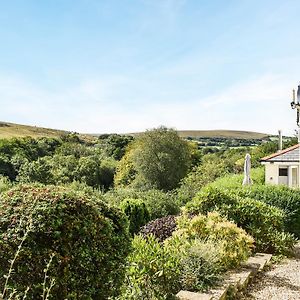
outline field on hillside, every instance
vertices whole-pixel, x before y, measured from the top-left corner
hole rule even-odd
[[[179,130],[178,132],[179,136],[185,139],[196,141],[199,146],[203,147],[207,146],[212,147],[236,147],[253,146],[261,144],[263,141],[270,140],[271,136],[267,134],[263,133],[245,131],[223,130]],[[39,127],[35,126],[23,125],[5,122],[0,122],[0,139],[5,138],[24,137],[29,136],[34,138],[41,137],[60,137],[69,133],[68,131]],[[94,141],[100,134],[79,134],[80,138],[87,141]],[[128,135],[137,136],[142,133],[128,133]]]
[[[43,137],[53,137],[53,138],[62,136],[70,133],[70,132],[62,130],[53,129],[34,126],[16,124],[12,123],[4,122],[0,122],[0,139],[6,138],[25,137],[30,137],[34,138]],[[80,134],[80,137],[85,140],[89,140],[93,139],[93,135],[88,135]]]
[[[58,137],[64,134],[65,134],[69,133],[67,131],[45,128],[33,126],[22,125],[10,123],[2,122],[0,122],[0,138],[24,137],[28,136],[35,137]]]

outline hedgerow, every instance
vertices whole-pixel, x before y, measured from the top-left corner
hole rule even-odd
[[[188,213],[205,213],[213,211],[218,211],[222,215],[227,217],[245,230],[254,237],[256,245],[256,251],[263,251],[280,254],[289,252],[294,243],[294,239],[292,235],[284,232],[284,221],[286,216],[283,210],[254,199],[246,198],[242,198],[236,195],[234,191],[222,188],[215,185],[210,185],[205,188],[190,202],[186,206]],[[285,242],[285,247],[284,244],[283,239]]]

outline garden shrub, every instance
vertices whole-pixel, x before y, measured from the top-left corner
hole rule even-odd
[[[22,185],[6,192],[0,201],[0,286],[4,285],[4,275],[8,273],[10,259],[12,259],[26,231],[28,235],[22,246],[22,249],[13,267],[14,271],[8,283],[11,288],[24,292],[26,288],[31,287],[27,295],[27,299],[39,299],[43,291],[44,270],[49,259],[53,255],[53,259],[48,271],[48,280],[54,279],[55,283],[51,291],[49,299],[107,299],[111,296],[116,296],[124,278],[124,263],[130,247],[126,216],[116,208],[109,207],[104,203],[84,193],[75,192],[65,188],[49,186],[45,187],[37,186]]]
[[[264,173],[262,168],[258,168],[251,171],[251,177],[254,184],[250,186],[242,186],[241,184],[243,179],[243,175],[236,175],[226,176],[217,180],[210,185],[219,189],[221,188],[228,190],[233,194],[244,198],[245,197],[252,198],[282,209],[285,213],[284,224],[286,231],[295,234],[296,237],[300,238],[300,191],[296,189],[292,189],[288,187],[284,186],[264,185]]]
[[[140,235],[135,236],[133,242],[133,250],[129,257],[128,261],[126,277],[122,290],[122,295],[120,299],[145,299],[149,300],[158,299],[173,299],[174,295],[181,289],[196,291],[202,291],[206,290],[217,282],[221,277],[221,273],[231,267],[237,266],[242,261],[249,257],[253,244],[253,239],[246,232],[216,213],[212,213],[207,216],[201,215],[191,218],[187,216],[182,216],[178,218],[178,223],[179,229],[174,232],[171,237],[168,231],[168,238],[163,242],[155,237],[151,232],[146,235],[146,238]],[[176,226],[174,216],[170,216],[168,221]],[[159,223],[161,231],[165,229],[162,223]],[[172,232],[174,228],[167,228]],[[155,221],[162,222],[161,219]]]
[[[284,229],[284,224],[285,214],[283,210],[254,199],[246,198],[242,198],[235,195],[234,191],[227,190],[222,188],[217,188],[214,184],[203,189],[193,200],[193,201],[187,204],[187,210],[191,213],[205,213],[216,210],[233,221],[239,226],[246,230],[248,233],[254,237],[256,245],[256,251],[263,251],[273,253],[289,252],[289,245],[293,243],[294,239],[290,234],[285,234],[287,247],[283,250],[282,246],[278,247],[281,242],[277,238]]]
[[[152,220],[166,216],[171,215],[175,215],[180,212],[180,208],[175,194],[170,192],[165,192],[158,190],[153,189],[145,191],[138,190],[131,188],[126,188],[122,189],[118,188],[107,192],[104,196],[105,201],[111,205],[119,206],[122,201],[127,198],[135,199],[139,199],[143,200],[146,206],[149,211],[151,221]]]
[[[141,228],[140,232],[143,236],[145,238],[150,235],[152,235],[156,237],[160,242],[162,242],[172,235],[172,234],[175,230],[177,225],[175,216],[170,215],[170,216],[165,217],[154,220],[150,222]]]
[[[285,219],[284,221],[285,225],[285,229],[289,232],[294,233],[300,239],[300,191],[283,186],[259,185],[254,185],[247,188],[239,188],[235,193],[243,197],[248,197],[256,199],[273,206],[277,207],[281,209],[285,212]]]
[[[213,162],[209,160],[204,162],[196,167],[181,181],[181,185],[177,190],[177,196],[182,206],[189,201],[206,185],[212,182],[217,178],[227,173],[226,167],[224,162],[220,159]]]
[[[216,212],[209,213],[206,215],[196,215],[191,219],[186,214],[177,219],[178,226],[178,230],[173,233],[173,238],[178,238],[184,240],[189,240],[191,241],[199,239],[204,241],[209,240],[221,247],[219,264],[225,269],[231,268],[237,266],[249,257],[253,248],[254,239],[235,224],[229,221]]]
[[[121,202],[120,207],[126,215],[128,217],[129,223],[129,230],[131,234],[134,234],[138,232],[142,226],[146,224],[149,221],[150,217],[149,212],[145,204],[142,200],[138,199],[125,199]]]
[[[148,300],[153,300],[157,299],[162,300],[173,299],[173,295],[177,293],[180,289],[179,281],[180,267],[180,260],[176,251],[172,248],[164,247],[155,237],[151,235],[146,239],[139,235],[134,237],[132,244],[133,250],[128,258],[128,263],[126,277],[122,292],[120,299],[129,300],[143,299]]]
[[[195,242],[187,249],[186,254],[183,258],[180,263],[180,281],[181,289],[185,290],[198,292],[199,291],[205,291],[210,287],[216,284],[221,278],[221,267],[219,263],[221,259],[220,254],[220,249],[219,245],[210,241],[205,241],[195,240]]]
[[[210,185],[216,187],[220,188],[233,189],[247,188],[250,186],[242,186],[243,181],[244,177],[244,174],[228,174],[215,180],[214,182],[210,183]],[[258,167],[260,168],[255,168],[251,169],[251,177],[253,184],[252,186],[261,185],[259,184],[264,184],[265,180],[265,172],[264,167]]]

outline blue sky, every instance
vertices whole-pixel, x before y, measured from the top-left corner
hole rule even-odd
[[[164,125],[178,129],[228,129],[257,131],[276,134],[278,129],[283,129],[283,134],[292,134],[295,127],[295,112],[290,109],[291,91],[300,82],[300,1],[254,0],[49,0],[13,0],[1,2],[0,17],[0,120],[4,121],[84,132],[133,132]]]

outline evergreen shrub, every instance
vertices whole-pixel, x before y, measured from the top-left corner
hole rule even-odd
[[[189,202],[186,207],[189,213],[205,213],[213,211],[219,211],[222,215],[227,217],[245,230],[254,237],[256,245],[256,251],[261,251],[275,253],[289,252],[290,248],[294,241],[293,235],[285,234],[284,236],[286,240],[286,247],[279,246],[282,242],[283,235],[280,233],[284,232],[284,221],[286,216],[283,210],[254,199],[248,198],[242,198],[236,195],[234,190],[228,190],[223,188],[219,188],[215,185],[205,187],[201,192],[197,194],[193,201]]]
[[[127,267],[126,278],[123,285],[121,297],[118,299],[127,300],[132,300],[141,299],[150,300],[154,299],[165,300],[175,299],[174,295],[180,290],[179,278],[180,272],[180,260],[177,249],[165,247],[151,234],[146,240],[141,235],[136,235],[133,240],[132,245],[133,250],[128,258]]]
[[[140,228],[148,222],[150,218],[149,212],[145,204],[142,200],[138,199],[125,199],[121,202],[120,207],[126,215],[128,217],[129,223],[129,230],[132,235],[138,232]]]
[[[252,237],[245,232],[242,228],[237,227],[237,225],[229,221],[216,212],[210,212],[206,215],[200,214],[193,217],[192,219],[185,214],[177,219],[178,230],[174,232],[172,237],[169,239],[175,239],[184,245],[185,240],[190,241],[200,240],[213,242],[219,249],[219,264],[224,270],[237,266],[249,257],[253,249],[253,245],[254,241]]]
[[[121,202],[125,199],[142,199],[146,206],[149,211],[150,216],[150,220],[152,220],[170,215],[177,215],[180,211],[180,207],[175,194],[171,192],[164,192],[160,190],[152,189],[146,191],[130,188],[118,188],[107,192],[104,196],[104,200],[111,205],[119,206]]]
[[[259,200],[270,205],[277,207],[281,209],[285,212],[285,220],[284,218],[285,229],[289,232],[294,233],[297,238],[300,238],[300,191],[296,189],[293,189],[283,186],[259,185],[255,185],[247,188],[241,188],[236,191],[237,194],[243,197],[248,197]]]
[[[23,243],[22,248],[13,266],[13,272],[8,282],[9,287],[18,291],[24,291],[30,286],[26,299],[40,299],[43,292],[44,270],[50,257],[54,257],[47,273],[46,286],[53,278],[55,281],[49,299],[107,299],[118,294],[119,288],[124,278],[124,263],[130,248],[130,241],[126,216],[118,209],[109,207],[104,203],[84,193],[75,192],[62,187],[21,185],[6,192],[0,200],[0,287],[4,285],[5,277],[10,267],[10,261],[13,257],[25,234],[28,234]]]

